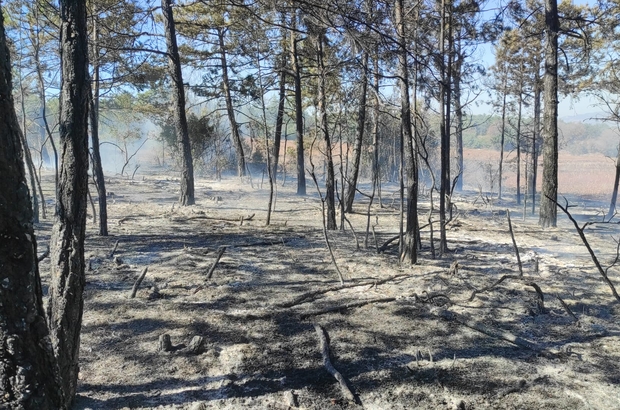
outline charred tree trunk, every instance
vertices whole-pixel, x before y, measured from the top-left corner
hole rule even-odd
[[[403,0],[396,0],[395,7],[395,19],[398,42],[398,71],[401,99],[401,121],[402,137],[405,149],[404,153],[407,159],[406,163],[407,183],[406,229],[404,231],[401,255],[401,260],[406,261],[412,264],[417,263],[418,239],[418,223],[417,212],[418,190],[418,173],[417,158],[415,153],[414,138],[412,129],[409,87],[409,76],[407,56],[406,35]]]
[[[450,177],[450,160],[451,148],[450,144],[451,124],[450,118],[451,112],[450,108],[451,104],[451,83],[452,57],[453,45],[451,19],[451,4],[443,0],[441,3],[442,10],[441,14],[442,18],[442,23],[440,45],[440,55],[441,79],[440,84],[441,124],[440,128],[441,138],[441,165],[440,188],[440,254],[442,255],[448,252],[446,232],[446,202],[449,202],[451,184]],[[445,46],[446,40],[448,43],[448,49],[446,53]],[[447,54],[448,60],[447,64],[444,62]]]
[[[92,156],[93,174],[98,195],[99,215],[99,235],[104,236],[108,236],[107,215],[107,201],[104,175],[100,151],[99,136],[99,130],[98,126],[99,122],[99,63],[98,30],[96,18],[93,18],[92,33],[92,41],[94,50],[93,75],[90,91],[90,121],[92,148]]]
[[[612,197],[611,198],[609,210],[607,215],[607,219],[611,219],[615,215],[616,209],[616,204],[619,184],[620,182],[620,149],[619,147],[616,163],[615,181],[614,182]]]
[[[540,78],[537,70],[534,80],[534,125],[532,145],[532,167],[531,171],[532,175],[531,188],[531,212],[533,216],[535,213],[538,165],[539,152],[538,147],[540,139],[540,112],[541,110],[540,105],[541,95]]]
[[[231,134],[237,157],[237,172],[239,177],[242,177],[246,175],[246,164],[245,157],[240,135],[239,126],[236,120],[230,87],[230,81],[228,75],[227,55],[224,41],[225,29],[220,27],[217,29],[220,52],[220,57],[222,73],[222,84],[226,105],[227,114],[229,119],[231,130]]]
[[[505,139],[506,117],[506,110],[507,88],[507,67],[504,72],[504,80],[502,102],[501,126],[500,143],[500,154],[498,174],[498,199],[502,199],[502,189],[503,169],[504,151]]]
[[[558,108],[558,42],[559,24],[557,0],[545,0],[545,34],[546,38],[545,45],[544,104],[543,127],[543,178],[539,218],[539,225],[543,227],[555,227],[557,223],[557,209],[556,205],[558,186],[558,130],[557,126]]]
[[[279,74],[279,80],[278,109],[276,117],[276,121],[274,135],[274,142],[272,164],[272,175],[274,183],[277,181],[277,171],[279,159],[283,122],[286,96],[286,80],[285,59],[283,55],[281,70]]]
[[[10,55],[6,42],[2,13],[0,9],[0,110],[3,114],[0,118],[0,211],[0,228],[3,238],[0,248],[0,279],[3,288],[0,294],[0,367],[0,408],[54,410],[64,406],[59,385],[54,354],[48,338],[48,329],[42,303],[42,292],[37,262],[36,243],[32,222],[32,209],[28,192],[21,145],[21,133],[14,107],[12,92]]]
[[[60,0],[61,25],[60,30],[60,53],[62,78],[60,96],[60,116],[59,133],[61,148],[61,166],[56,197],[56,218],[51,237],[51,271],[49,317],[52,344],[57,359],[62,382],[61,389],[64,396],[65,407],[69,408],[76,394],[80,338],[83,308],[83,294],[85,279],[84,247],[88,182],[88,115],[89,93],[87,31],[86,16],[86,2],[82,0]]]
[[[353,150],[353,162],[350,175],[348,179],[347,191],[345,197],[345,204],[344,208],[345,212],[351,212],[355,196],[357,186],[357,182],[359,173],[362,148],[366,121],[366,105],[367,97],[368,75],[368,68],[369,56],[367,52],[364,52],[362,58],[362,70],[360,103],[358,112],[357,125],[357,133]]]
[[[306,195],[306,187],[304,157],[304,144],[303,140],[304,134],[304,125],[302,99],[301,78],[301,69],[300,69],[296,35],[294,29],[291,32],[291,63],[294,76],[295,113],[297,146],[297,195]],[[293,28],[296,29],[296,22],[297,18],[296,13],[293,16]]]
[[[457,58],[455,64],[455,72],[453,77],[454,89],[455,119],[455,130],[457,171],[459,174],[456,182],[455,189],[460,193],[463,189],[464,168],[463,151],[463,107],[461,101],[461,79],[462,61],[463,57],[460,50],[460,43],[459,46],[459,51],[455,52]]]
[[[185,98],[184,85],[182,75],[180,58],[177,44],[175,24],[172,7],[172,0],[162,0],[161,4],[164,20],[166,40],[168,52],[168,60],[169,70],[174,86],[172,95],[173,109],[173,118],[178,146],[182,156],[181,191],[179,200],[179,204],[183,206],[192,205],[195,203],[194,183],[193,162],[186,115],[185,108]]]
[[[319,83],[318,88],[318,112],[319,128],[323,135],[325,143],[325,149],[327,160],[326,194],[325,201],[327,214],[326,217],[326,226],[328,230],[337,230],[335,206],[335,176],[332,152],[331,138],[330,137],[327,112],[326,107],[326,70],[324,60],[324,52],[323,47],[324,41],[323,34],[321,33],[317,35],[316,43],[318,78]]]
[[[523,102],[522,93],[520,93],[519,96],[518,117],[517,119],[516,142],[517,159],[516,192],[516,196],[517,204],[520,205],[521,203],[521,147],[521,134],[522,112],[522,108]]]
[[[381,198],[380,176],[379,145],[379,130],[380,108],[379,85],[379,63],[378,52],[373,59],[374,69],[374,77],[373,86],[375,98],[375,104],[373,110],[374,113],[373,118],[372,139],[373,149],[373,165],[372,172],[373,186],[377,188],[380,203],[380,207],[382,207]]]

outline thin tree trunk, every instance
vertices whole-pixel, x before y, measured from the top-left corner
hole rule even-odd
[[[498,199],[502,199],[502,190],[503,168],[504,152],[505,138],[506,110],[507,88],[507,67],[504,73],[504,81],[503,88],[501,124],[500,145],[500,154],[498,174]]]
[[[559,25],[557,0],[545,0],[545,35],[546,39],[545,45],[544,104],[543,129],[543,180],[539,219],[539,225],[543,227],[555,227],[557,223],[557,206],[556,208],[558,185],[558,130],[557,126],[558,108],[558,41]]]
[[[451,4],[446,4],[446,0],[441,2],[442,8],[442,23],[440,44],[441,72],[440,92],[441,98],[441,166],[440,189],[440,247],[439,252],[442,255],[448,252],[446,232],[446,202],[449,201],[451,183],[450,178],[450,159],[451,149],[450,145],[451,123],[450,119],[451,93],[452,46],[453,42],[452,36],[451,17],[451,12],[445,9],[451,9]],[[448,49],[447,51],[448,63],[444,64],[446,55],[445,44],[446,39],[448,42]]]
[[[304,125],[302,99],[301,76],[301,69],[300,69],[296,35],[293,29],[291,32],[291,63],[294,76],[295,111],[297,147],[297,195],[306,195],[306,186],[304,162],[304,144],[303,140],[304,134]],[[294,30],[296,27],[297,16],[294,12],[292,25]]]
[[[272,174],[274,182],[277,181],[277,173],[279,158],[283,124],[286,94],[286,80],[285,59],[283,54],[281,70],[279,74],[279,89],[278,98],[279,98],[274,135],[274,142],[272,164]]]
[[[534,126],[532,146],[532,168],[531,205],[531,212],[533,216],[535,214],[536,200],[538,161],[539,153],[538,148],[540,132],[541,90],[540,81],[537,68],[537,72],[534,79]]]
[[[172,7],[172,0],[162,0],[161,4],[164,20],[166,40],[168,51],[168,60],[169,70],[174,87],[172,94],[173,112],[173,118],[179,150],[182,154],[181,188],[179,204],[183,206],[192,205],[195,203],[194,183],[193,162],[186,115],[185,108],[185,94],[181,68],[180,58],[177,45],[175,24]]]
[[[224,36],[225,32],[223,28],[218,27],[217,31],[220,50],[220,57],[222,73],[222,85],[225,99],[227,114],[229,119],[231,130],[231,134],[237,158],[237,172],[239,177],[242,177],[246,175],[246,164],[245,157],[239,130],[239,126],[236,120],[230,87],[230,81],[228,75],[228,71],[227,56],[225,47]]]
[[[100,89],[99,84],[99,62],[98,60],[100,52],[98,45],[98,32],[96,3],[93,3],[95,9],[93,13],[92,36],[94,52],[93,71],[93,77],[91,83],[90,94],[90,121],[92,148],[92,160],[94,180],[98,195],[99,215],[99,235],[104,236],[108,236],[107,215],[107,201],[104,175],[100,151],[99,136],[99,93]]]
[[[418,169],[414,143],[414,138],[412,130],[409,88],[409,74],[407,57],[406,34],[404,18],[404,7],[403,0],[396,0],[395,7],[395,20],[399,44],[398,53],[398,71],[401,99],[401,124],[404,146],[404,153],[407,159],[406,163],[407,181],[407,204],[406,211],[407,221],[402,240],[401,260],[413,264],[417,262],[418,240],[418,224],[417,211],[418,189]]]
[[[335,206],[335,176],[332,152],[332,148],[326,108],[326,71],[324,62],[323,41],[323,34],[318,34],[316,41],[317,52],[318,78],[319,83],[318,88],[318,125],[323,135],[325,144],[327,176],[325,181],[326,185],[326,192],[325,201],[327,210],[326,221],[328,231],[337,229]]]
[[[62,76],[60,96],[60,121],[59,132],[61,147],[61,166],[56,198],[56,218],[51,237],[51,273],[49,311],[49,320],[52,344],[57,358],[62,382],[61,389],[67,409],[72,405],[77,387],[80,337],[83,309],[83,293],[85,282],[84,242],[87,211],[88,169],[88,112],[89,90],[86,2],[78,0],[60,0],[61,25],[60,30],[61,70]]]
[[[351,212],[355,196],[360,166],[361,154],[365,129],[366,117],[367,85],[368,87],[368,70],[369,54],[364,51],[362,58],[362,70],[360,104],[358,109],[357,128],[357,132],[353,152],[353,162],[350,175],[348,179],[347,190],[344,198],[345,202],[344,206],[345,212]]]
[[[458,57],[455,64],[455,73],[453,77],[454,87],[454,101],[455,105],[456,129],[455,131],[457,163],[458,173],[459,173],[455,187],[455,189],[459,192],[463,191],[464,168],[463,145],[463,107],[461,101],[461,90],[460,86],[461,82],[462,58],[460,50],[460,42],[458,43],[459,51],[454,54]]]
[[[373,188],[373,193],[376,186],[377,189],[380,205],[382,207],[381,193],[380,188],[380,178],[379,133],[380,107],[379,84],[379,64],[378,51],[373,58],[374,66],[374,80],[373,85],[375,100],[373,118],[372,140],[373,148],[373,166],[372,170]]]
[[[36,243],[32,220],[32,208],[28,191],[22,188],[27,185],[23,161],[22,138],[12,96],[10,53],[6,43],[2,10],[0,10],[0,113],[0,175],[0,230],[5,238],[0,249],[0,263],[2,267],[3,289],[0,294],[0,407],[10,409],[35,409],[50,410],[63,408],[63,404],[54,355],[48,339],[49,334],[42,302],[42,291],[37,261]]]
[[[614,183],[612,196],[611,198],[609,210],[607,215],[607,219],[611,219],[615,215],[616,209],[616,203],[618,191],[620,180],[620,148],[619,148],[617,157],[616,166],[615,179]]]
[[[519,95],[519,104],[518,111],[516,139],[517,163],[517,172],[516,179],[517,177],[516,186],[516,195],[517,205],[521,204],[521,148],[521,132],[522,114],[522,110],[523,100],[521,92]]]
[[[33,216],[33,223],[39,223],[39,201],[37,195],[38,180],[27,139],[27,135],[26,134],[27,130],[25,102],[24,99],[25,95],[22,82],[20,81],[21,106],[22,118],[22,133],[20,133],[24,156],[30,179],[30,186],[32,198]]]

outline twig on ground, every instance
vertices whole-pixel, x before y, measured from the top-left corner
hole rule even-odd
[[[555,295],[555,296],[568,314],[577,322],[579,321],[579,320],[569,307],[559,295]]]
[[[506,213],[507,217],[509,230],[511,237],[516,256],[519,270],[521,278],[522,276],[523,278],[523,269],[519,251],[515,238],[512,226],[510,215],[510,211],[506,208]]]
[[[250,221],[254,218],[255,214],[252,214],[247,216],[231,217],[219,217],[203,215],[200,215],[184,217],[178,216],[173,219],[175,222],[195,220],[212,220],[228,222],[235,223],[240,223],[242,226],[244,221]]]
[[[353,393],[347,384],[347,382],[337,369],[335,369],[330,359],[329,342],[327,333],[323,327],[317,324],[314,325],[319,341],[319,345],[321,352],[324,366],[329,373],[339,382],[342,393],[347,400],[360,404],[359,400]]]
[[[541,289],[536,283],[532,282],[524,282],[525,285],[533,287],[537,293],[538,297],[537,303],[538,307],[539,313],[544,314],[546,311],[544,303],[544,295]]]
[[[108,258],[111,259],[113,258],[116,251],[118,247],[120,240],[117,240],[114,245],[112,250],[109,255]],[[120,224],[120,221],[119,222]]]
[[[218,251],[217,256],[216,254],[216,259],[210,268],[207,274],[206,279],[206,280],[210,280],[217,265],[226,249],[226,246],[221,246]]]
[[[395,236],[394,236],[387,240],[382,246],[378,248],[378,253],[381,253],[388,249],[389,245],[394,241],[400,238],[400,234]]]
[[[144,268],[142,272],[137,279],[134,284],[132,290],[130,297],[131,298],[135,298],[137,292],[139,287],[147,273],[148,270],[148,266]]]

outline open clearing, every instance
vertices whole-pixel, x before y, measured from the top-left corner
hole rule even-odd
[[[397,245],[378,255],[375,243],[381,244],[398,233],[397,185],[383,186],[383,207],[372,205],[370,222],[376,233],[376,242],[371,232],[364,248],[368,200],[360,196],[350,219],[361,245],[358,250],[352,230],[329,232],[329,239],[347,287],[341,288],[323,238],[320,203],[311,184],[305,197],[294,196],[294,183],[280,185],[271,227],[265,226],[268,185],[230,177],[222,181],[196,180],[197,206],[176,207],[178,182],[171,174],[138,176],[135,181],[116,177],[108,178],[110,237],[99,237],[90,218],[86,249],[89,262],[82,334],[80,384],[75,409],[294,409],[366,408],[375,409],[620,409],[620,310],[569,222],[562,214],[558,228],[543,230],[537,226],[537,217],[523,216],[513,201],[485,203],[474,191],[455,196],[456,212],[448,232],[451,254],[441,259],[431,259],[428,227],[422,231],[423,248],[419,266],[398,266]],[[609,263],[617,255],[613,238],[620,236],[618,224],[594,225],[586,232],[603,263]],[[321,324],[329,335],[332,363],[346,379],[357,397],[358,405],[345,399],[336,380],[325,369],[314,324]],[[524,280],[509,278],[493,288],[470,296],[506,275],[519,275],[505,209],[510,207],[515,235],[523,262]],[[599,220],[604,203],[580,200],[571,211],[582,220]],[[40,253],[49,242],[51,221],[37,225]],[[187,351],[193,336],[204,337],[204,351],[197,355]],[[129,298],[135,279],[146,266],[149,270],[134,299]],[[171,335],[172,352],[158,351],[161,334]],[[205,278],[221,246],[227,246],[209,281]],[[535,282],[544,293],[544,312],[534,288],[524,283]],[[429,198],[422,198],[421,225],[425,224]],[[40,264],[44,282],[48,282],[49,258]],[[619,269],[609,270],[611,281],[620,285]],[[560,296],[577,318],[573,319],[555,296]],[[457,273],[449,270],[455,261],[460,265]],[[351,302],[362,306],[342,308]],[[51,189],[52,177],[44,178]]]

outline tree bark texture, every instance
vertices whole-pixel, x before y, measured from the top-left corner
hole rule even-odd
[[[545,0],[545,45],[544,100],[543,127],[543,176],[539,218],[539,225],[543,227],[555,227],[557,223],[557,209],[556,205],[558,186],[558,130],[557,126],[558,108],[558,42],[559,24],[557,0]]]
[[[166,40],[168,52],[168,64],[171,77],[174,87],[172,95],[173,113],[173,118],[179,150],[182,154],[181,189],[179,204],[183,206],[192,205],[195,203],[194,183],[193,162],[186,115],[185,108],[185,98],[184,85],[182,75],[180,58],[177,44],[175,24],[172,7],[172,0],[162,0],[161,4],[164,20]]]
[[[401,254],[401,260],[406,261],[413,264],[417,262],[418,234],[417,201],[418,203],[418,168],[413,135],[411,119],[411,113],[409,89],[409,73],[408,69],[403,0],[396,0],[395,7],[395,19],[399,44],[398,60],[399,62],[398,68],[401,99],[401,127],[405,146],[407,185],[406,228],[404,232],[403,243]]]
[[[323,36],[322,33],[317,36],[316,43],[318,78],[319,83],[318,90],[318,102],[319,128],[324,138],[325,144],[325,151],[327,159],[326,194],[325,199],[327,211],[326,220],[326,225],[328,230],[337,230],[335,203],[335,176],[332,152],[332,148],[328,122],[328,118],[326,106],[326,70],[324,61]]]
[[[441,29],[440,48],[440,61],[441,75],[440,84],[441,124],[440,128],[441,140],[441,165],[440,188],[440,254],[445,254],[448,250],[446,232],[446,202],[449,202],[451,184],[450,177],[450,160],[451,148],[450,144],[451,130],[450,111],[451,101],[451,78],[453,43],[451,21],[451,10],[452,6],[449,0],[444,0],[440,3],[442,8],[441,15],[442,25]],[[447,64],[445,63],[446,53],[448,58]],[[448,46],[446,52],[445,45],[447,40]]]
[[[97,61],[100,51],[98,45],[98,34],[96,17],[93,19],[92,38],[94,47],[93,76],[91,83],[90,108],[90,119],[92,150],[92,156],[93,174],[98,195],[99,215],[99,235],[104,236],[108,236],[107,215],[107,201],[104,175],[100,151],[99,136],[99,62]]]
[[[279,77],[278,109],[276,119],[274,135],[274,140],[272,164],[272,176],[274,183],[277,181],[277,173],[279,158],[282,132],[286,97],[286,82],[285,59],[283,55],[282,61],[282,65]]]
[[[306,195],[305,165],[304,164],[304,124],[302,100],[301,75],[301,70],[299,62],[299,58],[296,35],[294,29],[291,32],[291,63],[294,76],[295,113],[296,127],[297,151],[297,195]],[[296,28],[296,23],[297,16],[293,15],[293,28]]]
[[[0,201],[0,265],[0,360],[0,408],[17,409],[57,409],[63,407],[54,357],[42,303],[42,292],[37,262],[36,243],[32,221],[32,209],[26,179],[21,142],[21,132],[16,115],[12,96],[11,67],[3,24],[2,14],[0,9],[0,110],[3,114],[0,118]]]
[[[609,210],[607,216],[608,219],[611,219],[615,215],[618,190],[619,185],[620,181],[620,149],[619,149],[616,162],[616,168],[615,177],[612,196],[611,198]]]
[[[361,155],[364,136],[366,121],[366,108],[368,81],[368,72],[369,54],[364,51],[362,58],[362,72],[361,83],[360,104],[358,108],[357,128],[357,132],[353,150],[353,162],[350,174],[348,180],[347,191],[345,197],[345,212],[351,212],[355,196],[356,191],[361,159]]]
[[[532,160],[531,203],[531,214],[535,215],[536,202],[537,180],[538,168],[538,164],[540,133],[540,104],[541,96],[540,77],[537,70],[534,79],[534,125],[532,147]]]
[[[84,247],[88,182],[88,118],[89,90],[86,4],[85,0],[61,0],[60,5],[61,24],[60,31],[61,84],[59,132],[61,159],[60,171],[56,197],[56,218],[51,237],[51,274],[49,312],[49,322],[52,342],[59,367],[65,404],[69,408],[75,396],[77,384],[80,336],[83,308],[83,292],[85,281]]]
[[[246,175],[246,164],[245,157],[240,135],[239,126],[236,120],[230,87],[230,81],[228,75],[228,70],[227,57],[224,39],[225,33],[225,29],[221,27],[217,29],[218,35],[218,39],[220,50],[220,57],[222,73],[222,85],[224,93],[227,113],[229,119],[233,144],[235,148],[237,159],[237,172],[239,177],[242,177]]]

